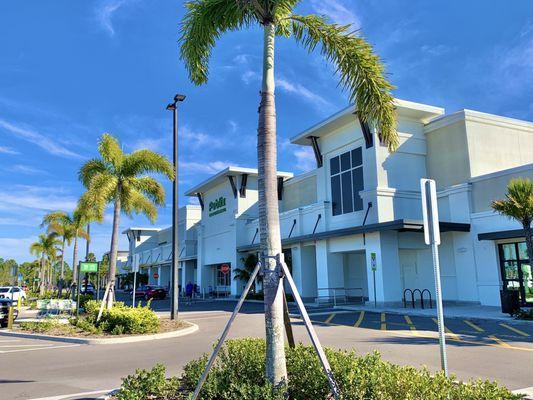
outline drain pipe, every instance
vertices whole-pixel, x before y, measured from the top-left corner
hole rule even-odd
[[[363,226],[365,226],[366,222],[370,209],[371,207],[372,209],[372,202],[368,202],[367,208],[364,219],[362,225]],[[363,234],[363,244],[366,245],[366,236],[364,231]]]

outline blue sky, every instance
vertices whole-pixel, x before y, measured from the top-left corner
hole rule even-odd
[[[184,10],[182,1],[130,0],[28,0],[0,3],[0,257],[30,260],[28,247],[40,231],[39,224],[44,212],[57,209],[72,210],[82,190],[76,173],[84,161],[96,155],[96,140],[103,132],[110,132],[121,140],[126,151],[146,147],[171,155],[171,114],[164,108],[175,92],[187,94],[180,116],[181,152],[181,192],[227,165],[256,166],[255,141],[261,56],[261,32],[258,28],[223,36],[213,54],[208,85],[196,87],[189,82],[178,56],[177,37]],[[445,107],[450,112],[466,108],[533,121],[533,3],[529,0],[490,0],[409,0],[309,0],[301,3],[298,12],[327,14],[336,22],[354,24],[382,56],[399,98]],[[337,87],[332,68],[317,54],[308,55],[289,40],[280,38],[277,43],[276,77],[280,168],[298,173],[313,168],[311,151],[288,144],[288,138],[346,105],[347,98]],[[109,248],[111,213],[109,209],[104,223],[94,228],[93,248],[99,256]],[[120,227],[150,224],[144,217],[124,218]],[[170,224],[170,206],[161,209],[157,227]],[[126,249],[126,239],[122,238],[121,247]],[[190,200],[181,197],[181,205]]]

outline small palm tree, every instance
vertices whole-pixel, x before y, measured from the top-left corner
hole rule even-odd
[[[67,213],[60,211],[54,211],[45,215],[40,227],[47,226],[47,233],[54,233],[61,238],[62,243],[61,246],[61,257],[60,261],[61,265],[60,270],[60,284],[61,286],[64,279],[64,257],[65,247],[71,245],[72,240],[74,237],[74,233]]]
[[[54,232],[49,234],[40,234],[37,241],[30,245],[30,253],[40,258],[39,279],[40,277],[39,286],[39,291],[41,295],[44,294],[45,287],[46,273],[46,264],[47,260],[51,255],[56,254],[56,250],[58,246],[62,243]]]
[[[257,256],[254,254],[250,254],[245,258],[240,258],[244,268],[235,268],[233,272],[234,272],[234,279],[239,280],[244,283],[248,282],[257,264],[258,260]],[[255,294],[256,291],[256,283],[254,280],[253,284],[252,289]],[[261,281],[261,277],[259,275],[256,279],[256,281]]]
[[[257,145],[258,165],[259,217],[261,251],[265,256],[264,298],[267,354],[266,361],[266,376],[275,387],[287,380],[284,345],[283,301],[279,275],[276,271],[277,266],[274,258],[282,253],[277,192],[277,172],[275,82],[274,73],[276,36],[292,37],[305,49],[310,52],[319,47],[324,58],[334,64],[342,87],[348,91],[350,99],[360,120],[367,123],[376,130],[381,141],[393,150],[398,146],[398,139],[393,101],[391,94],[392,86],[384,76],[384,68],[380,60],[373,52],[372,46],[363,38],[352,31],[350,26],[329,23],[324,16],[312,15],[301,16],[292,12],[300,0],[191,0],[186,3],[187,10],[183,21],[180,40],[181,54],[192,82],[198,85],[207,83],[209,58],[216,41],[224,33],[248,28],[255,25],[264,29],[261,99],[259,110]]]
[[[507,189],[506,199],[493,201],[491,207],[497,212],[511,219],[518,221],[523,227],[529,260],[533,262],[533,233],[531,225],[533,218],[533,181],[527,178],[519,178],[510,180]]]
[[[108,284],[110,288],[106,302],[106,307],[111,309],[114,297],[114,283],[116,271],[120,217],[122,212],[129,216],[135,213],[143,213],[154,223],[157,217],[157,206],[164,206],[165,194],[163,186],[154,178],[145,174],[152,173],[160,173],[166,175],[170,180],[174,179],[173,166],[163,155],[146,149],[138,150],[130,154],[124,154],[117,139],[108,134],[104,134],[99,142],[98,148],[101,158],[92,159],[83,165],[79,172],[79,178],[87,190],[80,200],[80,206],[87,208],[92,208],[101,219],[108,204],[112,204],[114,208],[110,252],[110,258],[108,276]]]

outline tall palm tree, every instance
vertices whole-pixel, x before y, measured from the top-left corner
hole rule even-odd
[[[258,162],[259,217],[261,250],[265,257],[264,296],[267,353],[266,364],[266,375],[275,387],[287,379],[283,339],[283,302],[279,274],[275,273],[276,261],[272,258],[282,253],[277,192],[276,116],[274,89],[275,36],[292,37],[309,53],[318,46],[323,56],[335,65],[341,86],[347,91],[359,119],[375,129],[382,143],[386,144],[391,151],[398,146],[393,98],[390,93],[392,86],[384,76],[384,68],[379,58],[373,52],[372,46],[363,38],[350,30],[350,26],[329,23],[325,17],[316,15],[299,15],[292,12],[300,0],[192,0],[186,3],[187,10],[183,22],[180,40],[181,55],[193,83],[200,85],[207,82],[209,57],[216,41],[223,33],[247,28],[257,24],[263,28],[263,54],[261,100],[259,112],[257,150]]]
[[[533,231],[531,225],[533,218],[533,180],[526,178],[517,178],[510,181],[507,188],[506,198],[502,200],[497,200],[492,202],[491,207],[497,212],[511,219],[518,221],[523,227],[529,261],[533,261]]]
[[[30,245],[30,253],[40,258],[39,279],[40,277],[39,286],[39,291],[41,295],[44,294],[46,274],[46,265],[47,259],[56,253],[57,247],[61,245],[61,241],[60,241],[55,233],[48,234],[40,234],[37,241]]]
[[[164,206],[165,194],[163,186],[154,178],[145,174],[152,173],[160,173],[166,175],[170,180],[174,179],[173,166],[164,155],[145,149],[137,150],[130,154],[123,152],[117,139],[108,134],[104,134],[99,141],[98,148],[101,157],[90,160],[82,166],[79,172],[79,178],[87,190],[80,200],[80,205],[93,208],[101,219],[107,205],[112,204],[114,208],[110,252],[110,258],[108,276],[109,291],[106,307],[111,309],[114,297],[114,283],[116,271],[120,218],[121,212],[130,215],[134,213],[143,213],[154,223],[157,217],[157,206]]]
[[[66,246],[70,246],[74,236],[74,230],[71,223],[71,219],[66,212],[60,211],[54,211],[45,215],[40,227],[47,226],[48,233],[54,233],[61,238],[62,243],[61,246],[61,257],[60,261],[61,265],[60,270],[60,290],[62,287],[62,283],[64,279],[64,254]]]

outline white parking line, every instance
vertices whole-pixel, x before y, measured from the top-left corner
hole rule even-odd
[[[82,346],[79,344],[73,344],[69,345],[63,345],[46,347],[26,348],[22,349],[6,350],[0,350],[0,354],[10,353],[19,352],[24,352],[40,350],[54,349],[59,348],[65,348]],[[48,345],[43,345],[46,346],[50,346]]]
[[[37,347],[42,346],[40,347],[47,346],[53,346],[53,344],[20,344],[16,345],[0,345],[0,348],[19,347]]]
[[[30,400],[65,400],[73,397],[77,397],[93,395],[104,394],[104,395],[117,389],[109,389],[107,390],[100,390],[96,391],[84,392],[68,394],[54,396],[44,397],[29,399]],[[104,399],[104,396],[100,397]]]

